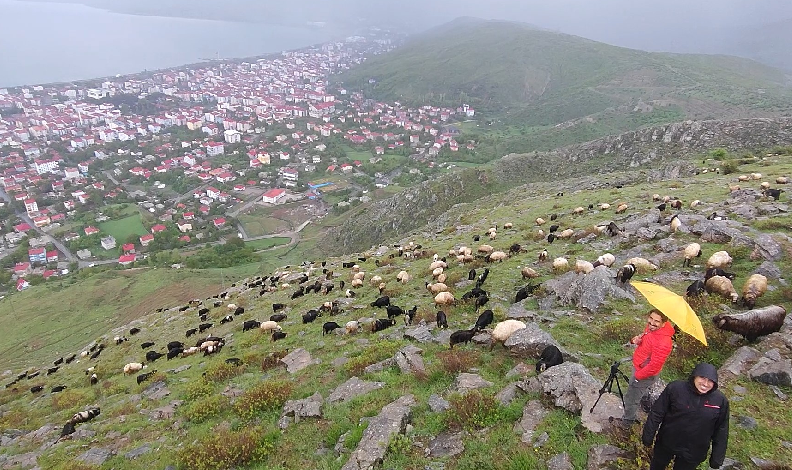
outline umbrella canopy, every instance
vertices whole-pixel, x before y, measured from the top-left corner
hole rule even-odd
[[[704,331],[698,316],[683,297],[659,285],[647,282],[637,281],[631,281],[630,284],[638,290],[647,300],[652,305],[659,310],[671,320],[678,328],[701,342],[706,346],[707,342]]]

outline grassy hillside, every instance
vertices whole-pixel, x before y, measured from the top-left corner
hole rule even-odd
[[[654,124],[672,122],[687,118],[716,119],[781,115],[792,110],[792,92],[785,72],[748,60],[734,57],[653,53],[612,46],[574,36],[540,30],[519,23],[462,19],[415,38],[397,50],[371,59],[336,78],[348,88],[362,90],[374,97],[411,103],[454,106],[467,102],[476,108],[481,128],[467,137],[485,141],[478,152],[488,152],[497,157],[512,151],[544,150]],[[494,138],[493,131],[507,134]]]
[[[198,324],[195,310],[154,313],[153,308],[175,306],[190,298],[206,298],[218,291],[217,271],[210,274],[178,270],[101,274],[58,292],[39,291],[34,304],[49,315],[17,310],[34,299],[14,295],[14,313],[3,300],[0,318],[24,343],[58,341],[58,349],[4,350],[1,356],[15,361],[5,383],[26,367],[45,368],[59,355],[79,351],[93,339],[109,344],[98,360],[66,365],[53,376],[41,376],[0,391],[0,429],[36,430],[49,423],[58,428],[75,412],[90,406],[101,406],[102,414],[93,422],[79,425],[75,439],[44,447],[38,438],[20,439],[0,450],[2,457],[33,452],[42,468],[176,468],[341,469],[363,434],[366,419],[399,396],[412,393],[418,401],[407,436],[391,440],[382,468],[508,469],[545,468],[548,458],[566,450],[575,468],[584,468],[590,446],[607,442],[646,455],[635,434],[594,434],[581,426],[580,417],[553,407],[540,393],[523,393],[507,406],[496,403],[493,395],[520,377],[507,377],[507,372],[523,363],[533,376],[533,358],[522,359],[476,344],[457,346],[452,354],[444,342],[416,343],[403,337],[402,323],[381,333],[362,332],[353,336],[321,333],[321,322],[384,317],[383,311],[368,306],[379,294],[367,281],[374,275],[383,276],[393,303],[405,307],[418,306],[418,319],[431,323],[436,310],[423,284],[433,279],[427,265],[432,260],[368,255],[360,264],[367,280],[340,315],[303,325],[299,315],[325,301],[344,298],[338,291],[290,299],[294,286],[259,296],[259,288],[234,295],[228,301],[245,307],[246,313],[227,325],[218,321],[229,312],[225,305],[210,310],[211,334],[224,337],[228,344],[218,355],[158,360],[148,370],[158,370],[150,382],[161,382],[170,394],[153,396],[148,382],[140,385],[120,371],[123,364],[144,359],[139,343],[153,341],[161,352],[168,340],[185,340],[184,332]],[[647,182],[632,175],[616,174],[532,184],[450,208],[437,222],[401,241],[421,244],[424,251],[442,255],[461,245],[477,247],[472,237],[497,224],[498,238],[487,242],[501,250],[519,242],[525,251],[490,266],[480,257],[470,264],[449,263],[447,283],[458,299],[473,286],[467,280],[468,269],[492,269],[485,285],[497,321],[505,318],[517,289],[525,284],[519,268],[530,265],[540,273],[537,283],[559,276],[548,263],[537,263],[537,253],[546,247],[550,256],[592,260],[608,250],[623,264],[628,256],[663,257],[658,271],[648,275],[677,292],[703,273],[706,256],[724,248],[735,257],[734,270],[742,281],[763,262],[749,256],[751,248],[702,242],[704,256],[686,273],[681,267],[681,253],[672,249],[700,239],[689,233],[661,233],[652,241],[601,235],[585,242],[559,240],[550,245],[536,234],[535,218],[557,212],[562,228],[572,228],[581,236],[593,233],[592,226],[614,220],[619,225],[654,208],[651,193],[669,194],[686,202],[681,215],[706,215],[715,210],[729,211],[738,204],[721,205],[737,175],[707,174]],[[542,309],[542,289],[525,306],[537,313],[539,325],[574,355],[598,380],[605,380],[611,360],[630,354],[621,345],[642,326],[648,303],[608,299],[596,313],[556,304]],[[732,402],[732,416],[750,416],[758,422],[755,431],[732,424],[728,456],[745,463],[752,457],[792,463],[791,450],[776,444],[787,437],[792,414],[768,387],[739,377],[725,388],[726,395],[744,397]],[[686,375],[695,361],[708,360],[719,366],[745,341],[714,329],[710,318],[730,306],[713,296],[697,308],[711,346],[705,349],[682,334],[661,377],[669,381]],[[323,405],[323,417],[306,419],[281,432],[276,426],[284,400],[305,398],[319,391],[323,397],[353,375],[384,384],[383,388],[347,402]],[[733,212],[728,215],[751,231],[774,234],[784,251],[777,265],[784,280],[792,276],[787,237],[792,233],[792,220],[784,214],[748,220]],[[523,444],[513,430],[526,401],[539,398],[552,412],[540,422],[536,435],[547,432],[549,441],[542,445]],[[364,367],[392,356],[396,350],[412,343],[424,350],[425,374],[403,374],[394,366],[364,374]],[[260,331],[241,332],[241,320],[268,318],[274,303],[286,303],[288,319],[282,322],[287,339],[274,343]],[[769,181],[792,172],[792,160],[787,155],[735,161],[739,173],[760,172]],[[428,457],[424,451],[431,439],[443,431],[463,431],[464,453],[451,457]],[[292,375],[270,358],[271,354],[305,348],[317,362]],[[464,398],[450,391],[459,372],[476,372],[494,385]],[[460,302],[446,309],[451,331],[470,327],[477,317],[473,305]],[[197,274],[203,278],[187,291],[168,293],[149,288],[144,280],[165,275],[159,282],[188,282],[178,277]],[[99,446],[117,453],[100,466],[74,464],[74,457]],[[757,305],[790,304],[790,290],[773,278],[770,289]],[[119,346],[108,341],[134,318],[143,331]],[[326,260],[337,281],[350,281],[351,272],[340,264],[358,257]],[[431,413],[426,401],[433,393],[450,400],[451,410]],[[573,207],[608,202],[613,208],[572,216]],[[100,384],[89,387],[83,369],[95,364]],[[80,305],[69,321],[56,322],[64,305]],[[102,311],[107,319],[87,333],[88,319],[97,318]],[[398,284],[394,277],[403,269],[413,276],[409,283]],[[242,276],[273,272],[271,267],[233,273]],[[619,201],[630,204],[627,213],[617,215],[612,210]],[[240,357],[244,365],[234,368],[223,363],[227,357]],[[43,384],[46,392],[33,398],[28,387]],[[624,461],[620,468],[638,470],[641,460]],[[135,460],[124,456],[127,451],[149,448]],[[57,430],[40,432],[47,443],[57,438]],[[58,395],[48,392],[57,383],[69,386]],[[164,417],[153,410],[167,409],[175,403],[179,405]],[[696,209],[687,208],[694,198],[704,202]],[[571,189],[557,197],[559,183]],[[758,187],[759,181],[742,184],[747,188]],[[688,162],[700,166],[700,154]],[[514,229],[502,229],[505,222],[514,223]],[[296,265],[279,271],[302,271]],[[761,199],[748,205],[766,206]],[[617,189],[614,184],[635,181]],[[63,331],[46,336],[55,327]],[[106,314],[115,307],[118,316]]]

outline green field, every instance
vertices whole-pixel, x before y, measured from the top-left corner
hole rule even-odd
[[[134,214],[121,219],[114,220],[100,223],[98,227],[102,232],[104,234],[112,235],[116,240],[117,244],[122,244],[130,235],[134,234],[139,236],[148,233],[148,232],[143,225],[140,214]]]
[[[290,238],[286,237],[274,237],[272,238],[267,238],[258,240],[246,241],[244,245],[252,247],[257,250],[263,250],[271,248],[276,246],[285,245],[290,242]]]
[[[263,211],[256,211],[250,214],[239,215],[237,218],[243,226],[248,237],[256,237],[280,232],[292,229],[287,222],[283,220],[274,218],[270,216]],[[269,209],[267,212],[271,212]]]

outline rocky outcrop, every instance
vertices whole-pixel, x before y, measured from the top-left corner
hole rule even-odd
[[[405,395],[385,406],[378,415],[370,419],[369,423],[357,447],[341,470],[372,470],[376,464],[381,463],[391,439],[395,434],[403,434],[410,419],[412,407],[417,403],[412,395]]]

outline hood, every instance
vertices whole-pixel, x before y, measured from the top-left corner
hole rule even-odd
[[[717,390],[718,386],[718,380],[717,369],[713,365],[706,363],[700,363],[696,365],[690,376],[690,382],[693,382],[694,377],[698,376],[707,378],[713,381],[714,385],[711,391]]]

